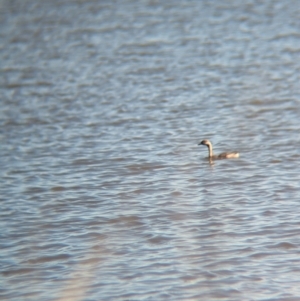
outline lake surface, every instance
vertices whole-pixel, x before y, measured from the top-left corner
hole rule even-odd
[[[300,300],[300,84],[300,1],[207,1],[92,1],[68,1],[0,0],[1,107],[0,112],[1,203],[0,220],[0,299],[13,301],[26,300],[52,301],[133,300],[238,300]],[[213,142],[215,152],[240,151],[240,159],[208,161],[206,147],[198,144],[205,137]]]

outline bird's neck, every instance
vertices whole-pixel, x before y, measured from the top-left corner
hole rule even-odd
[[[209,146],[208,144],[209,157],[213,157],[213,149],[211,143]]]

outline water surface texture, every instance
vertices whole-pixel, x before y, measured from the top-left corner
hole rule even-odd
[[[108,300],[120,301],[195,300],[300,300],[300,84],[300,2],[295,0],[237,1],[131,1],[70,1],[0,0],[1,107],[0,112],[1,203],[0,220],[0,300],[79,301]],[[212,141],[216,152],[239,151],[241,155],[239,159],[208,162],[206,147],[196,144],[205,137]]]

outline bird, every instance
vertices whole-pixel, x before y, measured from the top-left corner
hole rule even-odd
[[[209,155],[208,158],[211,159],[224,159],[239,158],[239,153],[237,152],[228,152],[222,153],[218,155],[214,155],[213,153],[213,149],[212,144],[208,139],[205,139],[198,143],[198,145],[206,145],[208,148]]]

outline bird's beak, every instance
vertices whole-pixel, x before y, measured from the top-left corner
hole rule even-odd
[[[201,145],[203,143],[199,142],[198,145]]]

